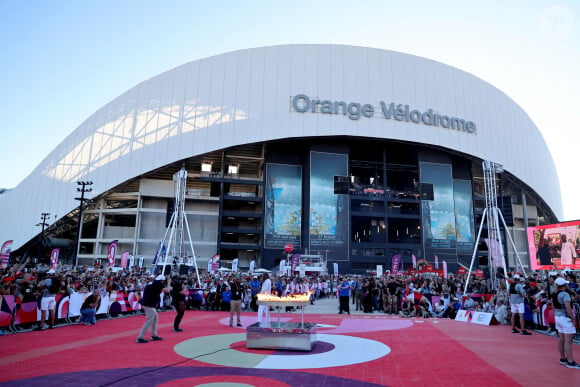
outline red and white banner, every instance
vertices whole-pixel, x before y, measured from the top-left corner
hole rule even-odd
[[[417,260],[415,255],[413,253],[412,256],[412,260],[413,268],[417,268]]]
[[[442,261],[443,273],[443,277],[446,278],[447,278],[448,274],[447,266],[447,262],[446,261]]]
[[[434,256],[435,264],[435,269],[439,269],[439,267],[438,256],[436,255]]]
[[[212,257],[212,272],[216,272],[219,270],[220,266],[220,255],[217,255],[217,254]]]
[[[4,268],[8,267],[10,254],[11,252],[11,248],[13,241],[14,240],[11,240],[4,242],[1,248],[0,253],[0,268]]]
[[[110,243],[108,250],[107,260],[109,268],[113,267],[115,263],[116,255],[118,247],[118,240],[115,240]]]
[[[129,259],[129,253],[128,251],[124,251],[121,256],[121,267],[123,268],[127,268],[128,263]]]
[[[56,248],[52,250],[50,257],[50,269],[55,270],[57,269],[58,259],[60,253],[60,249],[58,248]]]

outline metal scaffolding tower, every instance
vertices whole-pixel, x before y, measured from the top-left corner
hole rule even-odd
[[[193,261],[198,281],[200,281],[199,273],[196,258],[196,256],[185,211],[185,200],[187,172],[183,166],[182,169],[173,175],[173,179],[176,183],[175,206],[168,226],[164,236],[157,250],[155,257],[154,264],[163,265],[163,271],[167,265],[171,265],[171,273],[174,275],[179,273],[179,267],[189,261]],[[184,229],[186,230],[191,250],[191,256],[187,253],[184,241]]]
[[[484,224],[487,221],[488,238],[486,240],[488,247],[488,263],[490,270],[490,276],[492,288],[497,290],[499,282],[497,278],[497,270],[500,265],[504,268],[504,274],[508,274],[507,269],[505,255],[499,221],[501,220],[507,236],[511,244],[516,255],[517,262],[525,276],[525,269],[521,261],[515,245],[501,212],[497,206],[497,192],[496,175],[504,171],[501,165],[485,160],[482,164],[484,175],[485,201],[485,205],[475,244],[471,262],[463,293],[467,293],[468,286],[476,256],[477,250]],[[507,275],[505,276],[506,288],[509,288]]]

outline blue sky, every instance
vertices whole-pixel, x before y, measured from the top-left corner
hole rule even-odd
[[[580,101],[580,2],[573,0],[406,1],[268,1],[171,1],[127,0],[76,1],[0,0],[0,129],[3,153],[0,163],[0,187],[12,188],[25,178],[62,140],[99,108],[142,81],[187,62],[238,49],[290,43],[327,43],[359,45],[404,52],[436,60],[472,73],[503,91],[524,109],[542,132],[551,150],[559,172],[564,203],[565,220],[580,219],[580,198],[576,155],[580,153],[580,129],[576,112]]]

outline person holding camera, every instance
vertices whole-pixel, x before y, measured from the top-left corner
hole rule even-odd
[[[188,291],[185,282],[177,277],[175,285],[171,287],[171,292],[172,304],[175,309],[176,313],[177,313],[174,320],[173,329],[174,332],[181,332],[184,330],[180,328],[180,324],[185,312],[186,308],[186,296]]]
[[[144,290],[143,297],[141,303],[145,311],[146,321],[141,329],[136,341],[138,343],[145,343],[149,342],[144,337],[148,329],[151,329],[151,341],[159,341],[163,339],[157,335],[158,325],[158,314],[157,309],[159,306],[161,300],[160,296],[162,292],[166,294],[170,293],[171,278],[169,278],[166,286],[164,282],[165,276],[161,274],[154,278],[156,279],[152,283],[147,285]]]
[[[241,283],[239,278],[235,277],[234,279],[230,281],[231,296],[230,305],[230,309],[229,326],[232,327],[233,323],[234,313],[236,313],[237,321],[237,327],[242,327],[241,319],[242,301],[244,295],[246,291],[245,287]]]

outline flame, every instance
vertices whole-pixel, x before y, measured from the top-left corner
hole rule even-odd
[[[283,297],[279,297],[275,295],[265,294],[257,294],[258,301],[271,302],[309,302],[312,291],[307,292],[309,293],[297,294],[290,295]]]

